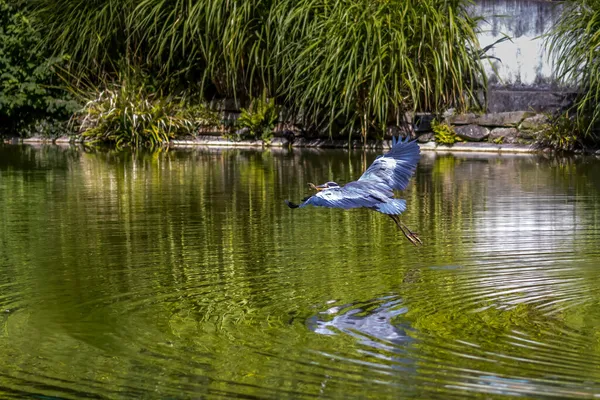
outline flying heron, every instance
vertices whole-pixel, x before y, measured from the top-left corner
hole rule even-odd
[[[375,160],[359,179],[341,186],[334,182],[327,182],[321,185],[308,184],[312,188],[318,192],[314,195],[304,198],[300,204],[295,204],[287,200],[284,202],[291,208],[301,208],[309,205],[333,208],[351,209],[364,207],[388,215],[411,243],[416,246],[421,245],[422,242],[417,233],[411,231],[400,219],[400,214],[406,210],[406,200],[394,198],[394,190],[403,190],[408,186],[409,180],[415,171],[420,155],[420,150],[416,141],[409,141],[408,136],[404,141],[392,137],[392,149],[386,154],[379,156]]]

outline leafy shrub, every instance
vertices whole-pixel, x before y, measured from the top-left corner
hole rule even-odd
[[[78,107],[77,103],[68,97],[67,93],[57,87],[59,79],[53,70],[64,61],[63,57],[47,58],[40,48],[40,34],[33,28],[30,16],[25,1],[13,0],[0,0],[0,129],[7,133],[24,133],[37,131],[34,125],[54,125],[52,119],[66,120]]]
[[[268,143],[270,142],[273,136],[273,130],[278,120],[279,111],[273,100],[266,97],[266,92],[264,92],[262,97],[252,100],[250,107],[247,109],[242,109],[241,114],[237,122],[238,126],[242,128],[247,128],[248,132],[247,137],[254,138],[259,138]]]
[[[79,130],[83,137],[95,142],[113,143],[118,147],[128,146],[136,148],[142,147],[155,148],[166,145],[170,139],[177,135],[194,134],[199,127],[206,125],[215,125],[219,122],[216,114],[210,111],[204,105],[189,105],[185,98],[164,97],[158,92],[152,92],[150,88],[136,82],[125,80],[118,84],[112,84],[106,89],[97,93],[94,99],[88,102],[79,114]]]
[[[583,146],[584,138],[584,131],[579,124],[577,118],[571,117],[567,112],[554,117],[549,117],[549,122],[542,126],[537,138],[538,145],[551,148],[562,151],[572,151]]]
[[[436,143],[448,145],[452,145],[457,141],[459,141],[459,139],[456,135],[452,127],[446,123],[440,122],[436,119],[432,121],[432,130],[433,130]]]

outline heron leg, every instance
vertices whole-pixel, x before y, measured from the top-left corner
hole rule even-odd
[[[422,245],[422,242],[417,233],[413,232],[404,224],[400,221],[399,216],[395,215],[389,215],[396,224],[397,226],[402,232],[405,236],[413,245],[418,246]]]
[[[408,227],[401,222],[400,223],[404,229],[403,231],[406,237],[416,246],[419,246],[423,244],[420,238],[416,232],[412,232]],[[404,232],[405,229],[406,232]]]

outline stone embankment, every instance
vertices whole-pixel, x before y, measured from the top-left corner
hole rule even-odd
[[[528,153],[539,151],[535,144],[537,134],[548,121],[545,114],[527,111],[512,111],[483,114],[462,114],[445,116],[442,121],[451,126],[456,135],[461,141],[449,146],[436,144],[431,125],[434,117],[428,114],[418,114],[412,118],[412,134],[417,138],[423,150],[440,151],[458,151]],[[290,124],[279,124],[275,130],[274,137],[268,145],[259,140],[232,140],[237,135],[227,130],[224,126],[204,129],[196,135],[184,138],[178,138],[170,142],[172,147],[211,146],[232,147],[260,147],[264,146],[279,147],[340,148],[361,148],[365,147],[359,137],[350,141],[346,138],[321,138],[309,135],[298,127]],[[223,102],[214,108],[222,113],[223,119],[229,122],[228,126],[234,126],[239,114],[239,105]],[[82,142],[80,137],[61,137],[56,139],[40,138],[23,139],[24,143],[45,143],[66,144]],[[366,148],[376,150],[389,148],[391,134],[401,133],[398,128],[391,128],[385,141],[367,141]]]
[[[548,121],[546,115],[527,111],[515,111],[484,114],[463,114],[446,116],[443,122],[451,126],[460,141],[451,146],[435,144],[435,135],[430,126],[434,116],[428,115],[417,115],[413,120],[414,135],[419,142],[423,150],[444,151],[508,152],[513,153],[529,153],[539,151],[535,144],[536,135]],[[300,130],[288,125],[279,125],[275,132],[275,136],[268,146],[275,147],[351,148],[361,148],[365,146],[359,139],[349,141],[345,139],[315,138],[308,137]],[[263,142],[259,140],[245,140],[237,141],[228,139],[218,133],[205,132],[199,136],[183,139],[173,140],[171,144],[175,147],[188,146],[228,146],[245,147],[264,146]],[[365,147],[372,149],[390,148],[390,140],[383,141],[369,141]],[[235,118],[229,110],[229,118]]]
[[[251,148],[264,147],[286,148],[288,147],[301,148],[338,148],[343,149],[364,147],[361,141],[334,140],[328,139],[310,139],[298,138],[294,140],[284,137],[275,137],[268,146],[258,140],[251,140],[233,141],[222,137],[202,135],[183,139],[171,140],[170,147],[177,148],[210,146],[219,147]],[[497,153],[534,153],[540,150],[534,146],[523,144],[497,144],[486,142],[459,142],[451,146],[443,145],[438,145],[434,142],[419,143],[422,150],[426,151],[447,152],[474,152]],[[6,143],[45,144],[51,144],[67,146],[81,144],[68,138],[60,138],[53,140],[46,138],[29,138],[21,140],[7,140]],[[366,147],[370,150],[385,150],[391,148],[391,140],[369,141]]]
[[[531,144],[535,139],[538,133],[548,121],[547,116],[543,114],[538,114],[534,112],[522,111],[514,111],[510,112],[504,112],[478,115],[474,114],[464,114],[446,117],[446,122],[452,126],[457,136],[466,141],[473,142],[480,142],[485,141],[493,143],[512,144]]]

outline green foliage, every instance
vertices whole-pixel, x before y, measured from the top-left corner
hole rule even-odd
[[[69,66],[73,69],[82,72],[84,68],[91,75],[97,75],[109,71],[113,71],[115,66],[131,52],[136,41],[131,32],[130,25],[126,20],[130,14],[135,4],[135,0],[102,1],[70,0],[72,1],[32,0],[36,12],[38,27],[44,34],[46,46],[57,55],[68,54],[72,57],[74,62]]]
[[[64,61],[62,57],[55,57],[47,58],[40,48],[40,35],[34,28],[24,1],[0,0],[0,133],[22,133],[37,131],[35,125],[53,125],[52,119],[66,119],[77,108],[77,104],[67,96],[66,92],[56,87],[58,78],[53,70]]]
[[[281,25],[281,37],[285,38],[284,57],[281,68],[284,73],[283,93],[299,114],[315,123],[330,123],[339,118],[360,124],[364,136],[369,129],[380,129],[392,118],[396,119],[408,109],[427,111],[453,106],[460,110],[475,101],[474,91],[485,79],[479,58],[472,50],[478,48],[476,36],[477,20],[470,17],[464,1],[421,0],[417,1],[395,0],[380,1],[362,0],[329,1],[325,0],[290,0],[279,2],[273,13]]]
[[[127,18],[131,31],[140,43],[138,48],[144,48],[143,62],[152,65],[164,65],[163,72],[171,78],[178,75],[199,78],[202,90],[215,91],[222,96],[246,95],[251,97],[267,89],[271,95],[277,91],[276,82],[266,66],[275,67],[276,59],[271,40],[277,36],[277,23],[269,19],[269,12],[278,0],[232,0],[228,1],[216,0],[138,0],[132,12]]]
[[[238,126],[242,128],[248,128],[248,136],[252,138],[260,138],[266,143],[270,142],[273,136],[273,130],[278,120],[279,111],[272,98],[267,100],[266,91],[261,98],[254,99],[248,109],[242,109],[241,114],[237,122]]]
[[[583,146],[585,128],[582,128],[577,118],[570,117],[568,113],[564,113],[555,117],[549,116],[549,122],[543,125],[538,135],[537,141],[539,145],[562,151],[571,151]]]
[[[107,85],[107,88],[95,94],[94,99],[88,102],[80,113],[79,124],[79,129],[83,137],[87,138],[94,142],[114,143],[117,147],[128,146],[136,148],[142,147],[156,148],[166,145],[170,139],[177,135],[194,134],[199,127],[207,125],[215,125],[218,121],[217,116],[203,105],[190,105],[186,99],[164,96],[134,79],[123,79],[120,84]]]
[[[119,65],[137,66],[161,77],[164,86],[180,88],[185,87],[226,96],[249,93],[250,89],[246,84],[253,81],[250,70],[259,60],[247,61],[258,54],[250,54],[254,45],[261,45],[258,36],[261,24],[265,24],[270,2],[262,0],[236,0],[232,1],[212,0],[100,0],[91,2],[87,0],[34,0],[40,20],[53,21],[39,26],[46,34],[48,46],[57,54],[71,54],[74,61],[71,66],[71,72],[89,77],[106,72],[119,72]]]
[[[446,123],[440,122],[436,119],[432,123],[432,130],[433,130],[436,143],[440,144],[451,145],[460,140],[456,135],[452,127]]]
[[[579,94],[575,101],[573,108],[578,122],[583,128],[586,135],[590,135],[600,122],[600,0],[571,0],[563,4],[562,14],[547,36],[547,41],[551,55],[554,60],[557,74],[564,84],[576,86],[579,90]]]
[[[117,64],[139,67],[159,77],[165,91],[185,87],[206,95],[253,97],[264,91],[309,126],[328,129],[341,124],[351,131],[359,125],[364,136],[371,130],[379,130],[408,109],[431,110],[452,107],[463,109],[476,102],[475,92],[486,84],[477,37],[477,19],[468,15],[468,0],[382,0],[340,0],[333,2],[326,0],[113,0],[83,1],[35,0],[41,20],[53,22],[44,25],[49,47],[58,55],[66,53],[73,55],[72,71],[90,76],[118,70]]]

